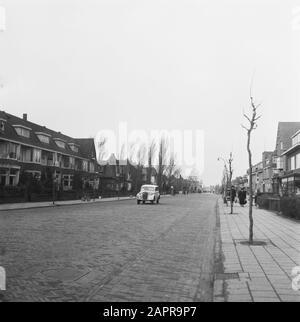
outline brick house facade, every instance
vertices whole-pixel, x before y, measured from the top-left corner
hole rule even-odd
[[[281,177],[282,190],[283,194],[293,195],[292,194],[300,195],[300,129],[291,137],[292,141],[292,146],[281,155],[285,156],[286,162],[285,174]]]
[[[82,139],[72,138],[63,134],[31,122],[27,120],[27,115],[23,114],[23,119],[0,110],[0,185],[2,193],[2,202],[4,198],[4,193],[7,198],[7,190],[16,191],[21,188],[26,190],[30,194],[35,185],[38,194],[38,187],[42,190],[46,199],[46,195],[52,196],[52,191],[55,190],[59,196],[68,195],[74,197],[74,193],[81,191],[86,187],[92,187],[97,190],[99,182],[97,171],[96,153],[93,139],[87,138]]]

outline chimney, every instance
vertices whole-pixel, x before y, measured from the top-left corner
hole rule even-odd
[[[23,120],[27,121],[27,113],[24,113],[23,116]]]

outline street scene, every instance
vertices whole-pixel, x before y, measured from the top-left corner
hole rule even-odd
[[[168,301],[212,301],[213,296],[215,231],[216,227],[216,196],[209,194],[200,196],[194,195],[177,197],[165,196],[158,205],[145,204],[138,207],[135,200],[125,200],[93,203],[89,204],[19,210],[0,211],[1,224],[0,229],[1,263],[7,270],[7,290],[3,293],[2,301]]]
[[[270,0],[83,0],[0,0],[0,304],[11,302],[172,302],[176,303],[225,302],[300,302],[300,5]]]

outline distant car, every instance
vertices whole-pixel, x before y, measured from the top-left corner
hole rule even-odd
[[[160,198],[159,187],[156,185],[143,185],[141,188],[140,192],[137,194],[136,198],[137,200],[137,204],[140,204],[140,202],[144,203],[147,201],[151,202],[153,205],[153,203],[157,203],[158,205]]]

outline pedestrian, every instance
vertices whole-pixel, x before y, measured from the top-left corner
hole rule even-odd
[[[236,197],[236,190],[234,186],[232,186],[231,189],[231,203],[234,204],[234,201]]]
[[[227,207],[228,206],[226,193],[225,189],[223,195],[223,199],[224,205],[225,203]]]
[[[258,196],[260,195],[260,191],[261,190],[257,189],[254,197],[255,206],[257,207],[258,205]]]
[[[239,202],[242,207],[245,207],[243,206],[247,203],[246,198],[247,196],[246,191],[244,187],[241,187],[243,188],[239,191],[238,196]]]

